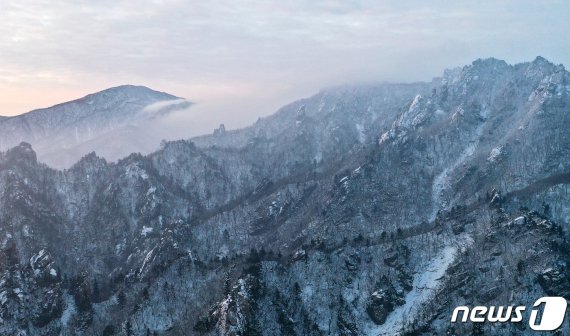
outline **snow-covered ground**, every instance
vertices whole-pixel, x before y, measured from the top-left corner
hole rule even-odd
[[[64,328],[67,327],[68,324],[71,319],[76,313],[76,309],[75,302],[73,298],[70,294],[66,293],[64,297],[65,301],[65,309],[62,314],[61,319],[61,323]]]
[[[383,325],[370,329],[366,334],[370,335],[387,336],[394,336],[399,335],[406,321],[411,321],[420,310],[424,304],[432,299],[441,283],[441,279],[460,251],[473,242],[470,236],[465,235],[461,235],[453,242],[445,247],[434,257],[427,262],[425,266],[420,267],[424,272],[416,275],[413,282],[413,289],[405,296],[405,304],[396,308],[393,312],[389,314],[387,320]]]
[[[443,192],[450,187],[450,178],[454,170],[464,163],[466,160],[474,154],[476,150],[483,131],[484,122],[477,127],[469,144],[455,161],[434,178],[434,181],[432,187],[432,195],[433,205],[432,212],[429,219],[432,223],[434,221],[439,210],[448,206],[443,197]]]

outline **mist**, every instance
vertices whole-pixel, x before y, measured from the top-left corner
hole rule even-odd
[[[436,1],[432,2],[364,1],[296,1],[273,3],[252,1],[204,3],[170,0],[141,3],[132,1],[70,4],[66,1],[53,2],[31,1],[24,5],[15,1],[3,2],[0,7],[0,115],[14,115],[74,99],[106,88],[123,84],[142,85],[188,99],[196,104],[187,114],[170,117],[176,136],[185,138],[210,132],[222,122],[230,129],[246,126],[260,117],[273,113],[281,106],[296,99],[309,96],[325,87],[357,82],[401,82],[426,81],[441,74],[445,68],[468,64],[477,58],[494,57],[513,63],[532,60],[539,54],[556,63],[569,64],[570,46],[563,38],[570,29],[566,15],[570,10],[570,4],[563,1],[497,1],[486,3]]]

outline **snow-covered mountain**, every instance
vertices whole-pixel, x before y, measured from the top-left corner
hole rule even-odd
[[[95,151],[109,160],[115,160],[134,152],[148,153],[158,148],[161,139],[148,130],[150,121],[177,110],[188,108],[192,104],[181,98],[162,92],[158,92],[142,86],[125,85],[108,89],[100,92],[88,95],[80,99],[43,109],[35,110],[18,116],[0,118],[0,150],[6,150],[24,141],[33,145],[41,161],[58,168],[66,168],[91,151]]]
[[[55,335],[398,335],[533,334],[526,323],[450,323],[452,309],[459,305],[529,305],[544,295],[570,296],[570,255],[567,238],[570,221],[570,72],[539,57],[532,62],[511,65],[496,59],[478,60],[462,68],[451,70],[429,83],[352,86],[330,89],[292,104],[242,130],[226,131],[222,128],[211,135],[167,143],[150,155],[133,154],[113,164],[91,153],[63,172],[39,163],[33,147],[23,142],[0,155],[0,334]],[[570,330],[566,323],[559,332],[566,335]]]

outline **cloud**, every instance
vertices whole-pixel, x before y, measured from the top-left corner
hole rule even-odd
[[[570,9],[570,4],[563,1],[501,1],[485,2],[459,1],[307,1],[295,0],[270,2],[253,0],[208,2],[202,1],[46,1],[3,1],[0,6],[0,88],[21,88],[21,97],[26,90],[53,89],[87,93],[125,83],[140,84],[213,106],[227,106],[234,109],[227,122],[230,127],[272,112],[282,103],[310,94],[323,87],[358,81],[403,81],[426,80],[441,73],[443,69],[471,62],[475,58],[493,56],[513,62],[530,60],[540,53],[555,62],[570,63],[569,45],[562,38],[570,29],[566,14]],[[19,105],[0,95],[0,114],[22,112],[33,104],[48,104],[43,101],[21,102],[19,111],[2,111]],[[209,114],[229,115],[223,111],[213,111]],[[263,104],[253,104],[250,99],[259,100]]]

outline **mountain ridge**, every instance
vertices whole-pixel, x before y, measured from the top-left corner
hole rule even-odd
[[[520,324],[451,324],[449,313],[458,305],[530,305],[540,296],[570,293],[570,253],[567,246],[570,227],[570,196],[566,177],[570,167],[570,74],[561,67],[529,63],[506,67],[493,60],[464,67],[462,71],[430,84],[392,86],[374,85],[319,94],[284,107],[281,112],[236,135],[229,131],[197,139],[170,141],[149,155],[134,154],[112,163],[89,153],[68,170],[55,170],[39,162],[28,143],[0,153],[0,224],[0,270],[0,332],[8,334],[20,332],[51,335],[66,333],[84,335],[109,333],[143,335],[260,335],[471,334],[532,334],[529,328]]]
[[[97,149],[113,160],[122,155],[126,155],[127,148],[133,151],[139,150],[148,152],[150,148],[157,148],[160,141],[149,135],[144,129],[148,125],[144,124],[173,112],[189,108],[193,103],[181,98],[141,86],[125,85],[105,90],[47,108],[37,109],[21,115],[0,120],[0,149],[6,149],[23,141],[32,143],[38,152],[40,159],[56,167],[65,168],[91,150]],[[124,131],[133,126],[138,128],[138,133],[121,143],[118,138],[119,132]],[[113,137],[116,142],[113,146]]]
[[[169,94],[165,92],[154,90],[142,85],[123,84],[105,89],[92,93],[87,94],[82,97],[59,103],[47,107],[37,108],[17,115],[11,116],[0,116],[0,120],[8,118],[15,118],[22,117],[31,113],[37,113],[41,111],[48,110],[52,110],[55,108],[67,105],[72,103],[76,103],[85,101],[89,101],[89,99],[96,98],[109,94],[117,95],[123,93],[121,94],[127,95],[127,93],[135,93],[135,91],[148,93],[152,93],[158,96],[160,95],[169,100],[182,99],[182,98]]]

